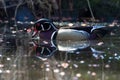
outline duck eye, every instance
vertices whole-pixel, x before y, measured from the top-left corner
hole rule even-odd
[[[50,23],[43,23],[42,26],[41,26],[43,31],[46,31],[50,29],[51,27]]]

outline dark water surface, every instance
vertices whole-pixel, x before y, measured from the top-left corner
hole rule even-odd
[[[9,28],[6,25],[5,27],[1,27],[0,36],[0,80],[119,80],[120,78],[120,36],[119,34],[120,32],[118,27],[113,30],[114,31],[99,40],[78,42],[69,42],[71,41],[65,42],[60,42],[58,43],[56,48],[42,47],[42,48],[46,49],[44,53],[44,54],[49,55],[51,55],[47,57],[49,58],[41,57],[35,53],[35,48],[30,44],[31,40],[30,34],[24,31],[20,30],[19,29],[16,33],[13,27]],[[75,48],[75,50],[71,50],[71,48]],[[80,49],[80,46],[84,48]],[[62,45],[62,48],[58,48],[61,47]],[[76,48],[79,47],[79,49]],[[49,49],[48,51],[46,50]]]

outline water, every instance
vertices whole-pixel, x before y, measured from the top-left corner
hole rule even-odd
[[[12,23],[7,21],[6,20],[4,24],[1,24],[1,19],[0,21],[0,80],[119,80],[120,78],[120,50],[119,51],[120,42],[119,27],[115,27],[112,33],[108,35],[107,35],[103,38],[99,40],[91,41],[73,41],[75,42],[67,41],[62,41],[64,42],[59,41],[56,43],[57,47],[53,47],[45,46],[38,47],[38,51],[44,53],[42,54],[37,54],[35,51],[35,46],[34,48],[32,44],[31,46],[31,41],[33,41],[30,33],[27,33],[26,28],[23,28],[29,25],[25,24],[17,26]],[[3,5],[0,6],[4,8],[5,12],[2,17],[7,16],[7,17],[12,16],[13,18],[17,16],[19,21],[20,20],[24,21],[24,19],[28,19],[33,20],[33,18],[31,12],[30,13],[30,14],[25,13],[23,9],[23,13],[20,11],[18,11],[19,6],[21,5],[23,0],[18,1],[12,0],[13,3],[10,5],[6,5],[6,3],[1,1]],[[51,10],[47,8],[46,7],[47,11],[45,9],[44,13],[46,13],[48,17]],[[18,6],[12,9],[10,9],[6,7],[11,7],[11,5],[16,6]],[[33,4],[32,0],[31,1],[31,6],[32,8]],[[21,17],[19,14],[22,14],[22,17],[23,18],[18,18]]]
[[[26,32],[26,29],[18,30],[17,31],[15,27],[9,27],[7,23],[6,25],[2,25],[0,29],[0,80],[119,80],[120,73],[120,55],[119,44],[120,42],[119,27],[115,27],[114,30],[103,38],[99,40],[78,42],[79,41],[74,42],[68,41],[62,42],[58,42],[57,45],[62,46],[62,50],[58,47],[59,46],[55,47],[42,46],[37,50],[42,51],[43,47],[45,51],[41,52],[44,54],[36,54],[35,49],[30,43],[32,42],[30,33]],[[81,48],[77,49],[78,46],[83,46],[82,50]],[[76,49],[72,50],[69,48],[72,48],[75,47],[75,48]]]

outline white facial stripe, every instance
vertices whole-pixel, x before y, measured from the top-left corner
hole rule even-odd
[[[49,48],[46,49],[51,53],[51,50],[50,52]]]
[[[44,31],[44,27],[41,23],[42,30]]]
[[[44,51],[44,47],[42,47],[41,55],[42,54],[43,54]]]
[[[50,27],[46,30],[49,30],[51,27],[51,25],[48,26]]]
[[[57,30],[57,29],[53,23],[50,23],[52,27],[56,30]]]

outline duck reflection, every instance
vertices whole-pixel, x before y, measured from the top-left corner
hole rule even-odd
[[[67,41],[69,42],[65,41],[59,41],[55,44],[57,45],[55,46],[42,45],[36,46],[35,50],[36,52],[36,57],[41,58],[39,59],[44,59],[42,58],[46,59],[51,57],[52,56],[57,56],[63,53],[67,54],[66,53],[69,55],[69,54],[72,55],[70,54],[77,56],[75,57],[79,56],[79,58],[85,57],[83,58],[87,57],[86,58],[90,57],[88,58],[92,57],[97,58],[102,58],[102,53],[103,55],[104,51],[101,51],[97,50],[91,46],[91,42],[89,41],[73,42]],[[83,57],[80,57],[81,56]]]

